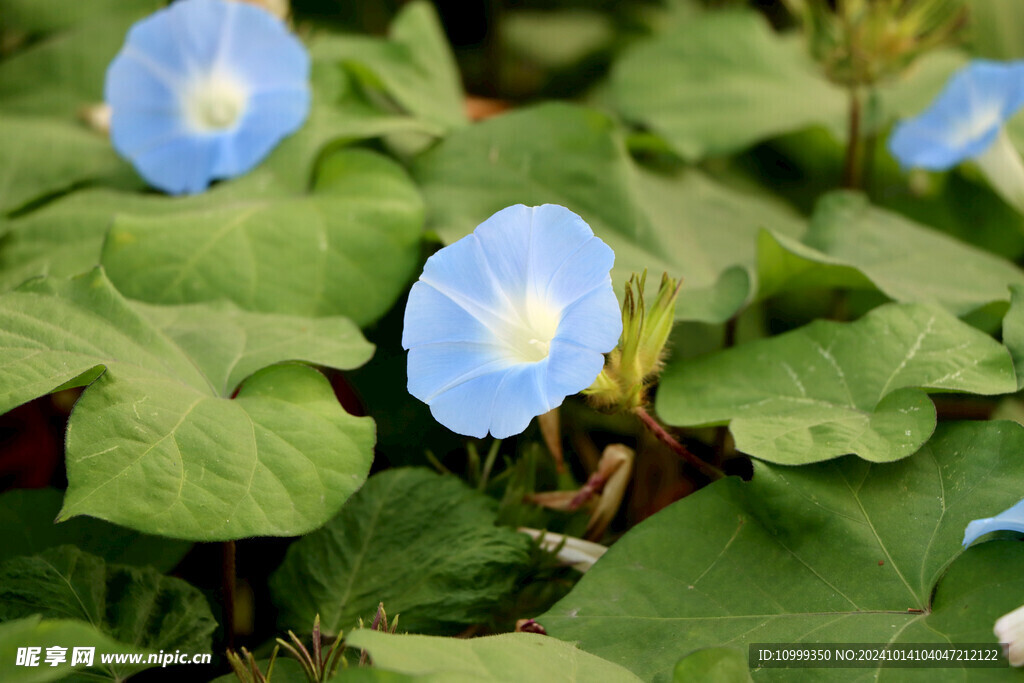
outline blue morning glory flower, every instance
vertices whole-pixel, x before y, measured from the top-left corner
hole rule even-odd
[[[1024,62],[1003,63],[985,60],[974,60],[955,74],[929,108],[914,118],[903,121],[897,126],[889,140],[890,151],[903,166],[937,170],[949,169],[963,161],[977,158],[991,148],[1001,134],[1004,123],[1024,105]]]
[[[966,547],[983,535],[996,531],[1012,531],[1024,533],[1024,499],[1007,510],[994,517],[971,521],[966,528],[963,544]]]
[[[517,205],[499,211],[477,227],[473,233],[433,254],[427,261],[419,281],[413,284],[406,309],[402,345],[408,351],[408,390],[430,406],[434,418],[456,433],[482,438],[489,432],[499,439],[523,432],[532,418],[560,405],[565,397],[589,387],[604,366],[604,354],[616,346],[622,330],[621,314],[609,274],[615,254],[580,217],[560,205],[529,207]]]
[[[133,25],[127,36],[126,43],[107,69],[105,97],[112,109],[111,138],[116,151],[131,161],[141,175],[153,186],[172,194],[201,192],[212,180],[232,177],[249,171],[271,151],[282,138],[298,129],[307,117],[310,105],[309,58],[303,46],[273,14],[250,4],[226,0],[180,0]]]

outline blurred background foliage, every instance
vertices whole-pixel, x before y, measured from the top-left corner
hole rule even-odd
[[[846,45],[828,24],[836,3],[787,0],[434,0],[461,74],[469,117],[481,120],[510,109],[524,109],[492,127],[454,133],[425,152],[421,133],[362,141],[360,145],[405,161],[426,201],[428,239],[404,255],[421,263],[441,242],[452,240],[451,225],[437,225],[439,200],[431,200],[432,173],[449,158],[458,161],[457,135],[473,135],[513,148],[537,111],[528,106],[550,100],[573,100],[599,111],[583,114],[556,105],[545,108],[550,118],[594,123],[580,134],[579,164],[595,163],[595,175],[609,169],[634,192],[598,218],[614,228],[618,216],[634,210],[652,225],[713,245],[710,267],[689,276],[683,288],[725,292],[727,267],[741,250],[753,262],[752,246],[727,232],[737,216],[753,217],[782,234],[797,236],[814,214],[820,198],[849,180],[847,85],[861,87],[858,138],[864,141],[857,183],[875,205],[1019,264],[1024,256],[1024,219],[995,195],[968,165],[946,174],[905,173],[885,149],[891,122],[921,110],[954,70],[971,57],[1024,59],[1024,0],[938,0],[935,14],[920,20],[937,32],[935,39],[894,49],[885,67],[864,67],[842,57]],[[540,425],[500,444],[494,474],[480,489],[497,499],[497,522],[582,535],[587,515],[549,510],[523,501],[534,492],[572,489],[588,478],[606,445],[626,441],[641,449],[631,487],[604,540],[609,543],[637,523],[707,483],[626,418],[600,415],[571,398],[562,409],[568,471],[560,471],[544,448]],[[366,337],[378,347],[371,362],[353,372],[325,371],[347,411],[375,418],[378,438],[374,470],[428,464],[478,483],[479,455],[431,418],[428,407],[406,393],[406,353],[399,347],[405,299],[401,296],[385,314],[367,316]],[[742,281],[737,296],[750,302],[736,314],[681,316],[670,341],[674,362],[794,329],[818,318],[852,320],[889,299],[871,287],[839,292],[829,286],[757,296]],[[124,1],[0,0],[0,53],[14,63],[24,49],[51,40],[114,44],[140,9],[123,16]],[[41,398],[0,417],[0,487],[66,487],[63,462],[64,427],[77,395],[72,390]],[[383,36],[405,3],[394,0],[292,0],[294,28],[305,38],[331,32]],[[278,628],[267,579],[284,558],[288,540],[263,539],[238,542],[243,636],[259,643]],[[567,592],[579,575],[535,550],[514,594],[482,628],[510,630],[518,616],[539,614]],[[740,92],[735,120],[722,108],[686,121],[659,117],[657,97],[645,102],[644,77],[662,85],[671,105],[708,96],[700,78],[715,82],[719,103]],[[687,446],[731,473],[750,475],[750,461],[736,454],[725,428],[686,429]],[[188,551],[172,546],[167,566],[184,554],[175,571],[215,599],[220,579],[208,570],[219,563],[220,548],[203,543]],[[28,95],[0,103],[0,110],[71,110],[96,87],[44,92],[45,102],[0,66],[0,80]],[[979,397],[939,398],[939,417],[989,418],[999,400]],[[110,187],[138,189],[138,182],[105,150],[92,172]],[[1006,304],[998,302],[969,311],[967,321],[986,331],[996,331]],[[773,80],[793,89],[779,112],[757,109],[757,97],[770,97]],[[424,110],[433,125],[458,130],[460,115]],[[765,79],[752,84],[730,76],[765,61]],[[76,69],[96,69],[112,57],[97,48],[93,64],[62,66],[73,83]],[[887,41],[891,35],[869,21],[865,40]],[[1009,124],[1018,148],[1024,143],[1024,118]],[[1020,417],[1020,404],[1004,403],[998,414]],[[583,193],[597,206],[605,199],[600,186]],[[682,60],[691,81],[678,83]],[[34,207],[17,207],[11,222]],[[531,142],[541,148],[549,142],[540,134]],[[95,241],[107,227],[97,220]]]
[[[780,216],[810,217],[818,198],[841,183],[844,161],[845,109],[837,92],[824,97],[839,104],[838,111],[821,116],[822,102],[814,98],[828,92],[829,84],[807,77],[807,100],[795,104],[808,114],[808,125],[779,130],[740,148],[685,155],[622,104],[626,72],[632,50],[647,49],[661,36],[690,29],[709,10],[754,10],[782,34],[779,44],[799,42],[800,8],[816,3],[775,0],[487,0],[472,3],[436,0],[436,6],[456,58],[470,105],[477,117],[550,99],[579,101],[609,113],[624,130],[630,158],[647,171],[674,176],[690,165],[721,185],[779,208]],[[1022,218],[994,196],[969,167],[942,176],[906,175],[884,149],[885,134],[894,116],[916,112],[930,98],[952,70],[971,55],[1002,59],[1024,58],[1024,4],[1014,0],[965,0],[966,22],[941,36],[943,45],[915,62],[899,61],[899,73],[885,73],[897,85],[867,97],[864,116],[865,163],[871,166],[866,190],[874,203],[1014,261],[1024,256],[1024,228]],[[458,470],[464,463],[461,441],[431,419],[426,406],[393,387],[404,386],[405,356],[399,345],[404,298],[365,332],[378,349],[371,363],[351,373],[333,373],[336,391],[349,410],[374,416],[379,434],[377,469],[390,465],[423,464],[423,453],[407,447],[407,443],[428,443],[439,462]],[[0,476],[5,485],[64,484],[60,461],[63,423],[75,396],[59,394],[28,404],[0,418]],[[819,292],[783,293],[747,307],[731,324],[685,321],[672,333],[675,357],[686,358],[731,344],[794,328],[818,317],[836,316],[834,293],[824,288]],[[123,4],[116,0],[70,5],[49,0],[6,0],[0,19],[0,53],[14,55],[42,40],[81,40],[124,31]],[[382,36],[404,3],[396,1],[293,0],[293,19],[300,36],[332,31]],[[633,432],[633,426],[608,418],[594,418],[597,448]],[[876,291],[850,292],[840,316],[851,319],[884,300]],[[695,37],[724,47],[724,58],[742,58],[744,46],[725,33]],[[687,490],[679,478],[669,478],[666,491],[633,498],[666,503]],[[654,62],[647,67],[671,90],[674,64]],[[630,522],[651,514],[651,508],[630,511]],[[943,12],[955,13],[962,4],[942,2]],[[1016,139],[1024,141],[1024,123],[1013,124]],[[502,456],[514,457],[515,444],[505,444]],[[136,186],[131,179],[113,178],[110,183]],[[527,444],[540,435],[530,431],[520,441]],[[818,2],[819,9],[835,10],[835,3]],[[436,245],[427,244],[419,257],[424,258]],[[78,101],[81,93],[57,94]],[[811,44],[810,54],[829,49]],[[105,62],[110,57],[98,51],[94,58]]]
[[[809,55],[829,49],[800,38],[800,9],[816,3],[776,0],[487,0],[475,2],[434,1],[457,62],[474,118],[553,99],[578,101],[608,113],[622,130],[630,159],[647,173],[676,178],[690,167],[736,194],[722,194],[723,205],[770,207],[783,220],[806,220],[820,196],[841,184],[845,155],[846,113],[842,95],[820,77],[802,75],[806,98],[794,104],[809,124],[769,131],[747,145],[686,155],[623,104],[631,53],[651,49],[661,36],[693,30],[695,39],[724,47],[714,59],[742,59],[747,46],[730,34],[702,33],[701,17],[714,10],[757,11],[781,36],[770,47],[795,51],[800,43]],[[972,55],[1001,59],[1024,58],[1024,4],[1015,0],[965,0],[966,22],[943,36],[942,45],[916,61],[900,60],[898,72],[885,75],[895,86],[872,93],[864,103],[865,164],[871,165],[865,189],[874,203],[1014,261],[1024,256],[1024,220],[991,192],[969,167],[941,176],[903,173],[885,149],[885,135],[894,116],[917,112],[954,69]],[[409,443],[426,444],[439,464],[461,473],[466,465],[462,439],[435,423],[424,404],[393,388],[405,385],[405,354],[399,346],[404,298],[364,331],[378,349],[369,364],[349,373],[330,372],[339,399],[351,413],[373,415],[379,429],[375,471],[391,466],[425,464],[424,449],[408,448]],[[876,291],[851,291],[838,310],[833,289],[780,294],[751,304],[729,323],[682,321],[671,335],[674,358],[683,359],[733,344],[793,329],[819,317],[855,318],[886,299]],[[0,483],[17,486],[66,485],[61,463],[64,422],[76,396],[66,392],[29,403],[0,418]],[[116,0],[70,4],[50,0],[5,0],[0,18],[0,54],[14,55],[43,40],[75,41],[122,31],[139,11]],[[332,31],[383,36],[404,3],[398,1],[292,0],[292,16],[298,34],[308,36]],[[670,455],[644,461],[634,490],[613,528],[621,531],[694,488]],[[569,400],[567,444],[580,447],[583,420],[593,443],[582,447],[589,452],[636,434],[631,421],[593,415]],[[536,424],[525,435],[501,446],[501,457],[509,463],[525,461],[519,446],[541,440]],[[720,448],[722,432],[690,430],[694,450]],[[648,59],[645,67],[671,91],[675,64]],[[543,490],[560,484],[542,460],[528,488]],[[134,179],[116,177],[106,182],[136,188]],[[75,92],[55,95],[73,103],[83,96]],[[1024,140],[1024,123],[1017,119],[1015,139]],[[817,3],[820,10],[835,11],[835,1]],[[958,10],[962,4],[942,2],[943,12]],[[824,100],[836,103],[836,111],[822,113]],[[998,317],[975,322],[990,329]],[[100,50],[93,57],[103,63],[111,57]],[[438,245],[424,244],[420,260]],[[586,479],[586,468],[577,469],[576,479]],[[70,106],[62,100],[44,106]]]

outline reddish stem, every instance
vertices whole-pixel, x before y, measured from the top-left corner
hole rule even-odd
[[[685,446],[678,441],[652,416],[642,407],[638,407],[634,411],[648,429],[674,452],[686,461],[714,480],[725,477],[724,472],[699,458],[688,450]]]
[[[607,482],[610,477],[610,473],[605,473],[599,470],[591,475],[584,485],[568,504],[567,510],[577,510],[590,499],[602,491]]]

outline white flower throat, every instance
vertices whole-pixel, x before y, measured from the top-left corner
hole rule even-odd
[[[990,131],[1001,126],[1002,116],[1000,105],[996,102],[977,107],[971,111],[969,116],[955,123],[951,128],[950,136],[956,146],[968,144],[981,137]]]
[[[556,335],[561,317],[560,312],[545,302],[533,297],[528,296],[514,311],[510,311],[507,317],[508,324],[504,332],[504,341],[509,349],[514,360],[524,363],[534,363],[545,359],[549,355],[551,342]]]
[[[183,101],[186,117],[194,130],[211,133],[230,129],[237,125],[244,114],[248,103],[248,93],[237,79],[227,74],[215,72],[196,78],[189,86],[184,94]]]

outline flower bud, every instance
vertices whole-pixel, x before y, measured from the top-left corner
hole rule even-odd
[[[826,0],[784,0],[791,12],[803,23],[812,54],[822,65],[829,79],[845,87],[869,86],[890,77],[898,75],[923,53],[951,41],[966,22],[966,9],[962,0],[848,0],[839,3],[835,11]]]
[[[624,412],[645,405],[647,388],[657,377],[663,365],[666,344],[675,320],[675,306],[681,282],[664,274],[652,305],[647,307],[644,296],[646,277],[645,270],[640,276],[634,274],[627,283],[622,309],[623,333],[616,348],[612,350],[604,368],[593,384],[584,392],[597,407]]]

